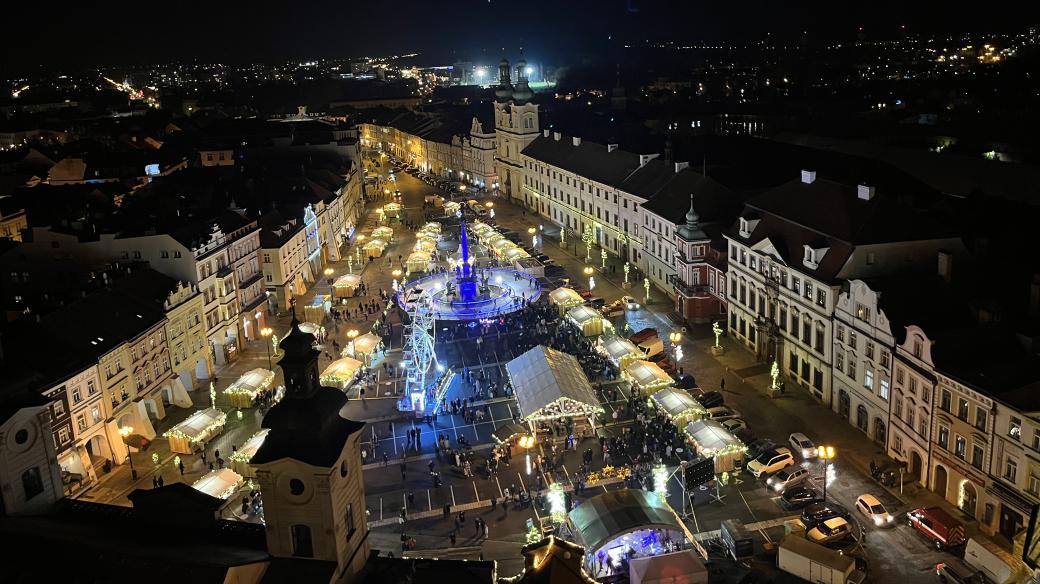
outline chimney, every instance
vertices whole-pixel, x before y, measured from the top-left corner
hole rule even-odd
[[[607,152],[609,153],[617,150],[619,145],[617,144],[607,144]]]
[[[875,187],[862,184],[858,185],[858,197],[860,200],[864,200],[868,201],[873,199],[875,195]]]
[[[805,184],[812,184],[816,179],[816,172],[808,170],[801,170],[801,182]]]
[[[949,252],[941,249],[938,253],[938,274],[942,277],[945,282],[950,283],[952,278],[952,273],[953,255]]]
[[[1029,304],[1029,315],[1034,317],[1040,315],[1040,274],[1034,274],[1033,278],[1030,285]]]
[[[579,137],[572,137],[572,142],[574,147],[580,146],[581,142],[581,138]]]
[[[549,129],[543,129],[543,137],[548,138],[550,137],[550,133]]]
[[[675,164],[674,162],[675,172],[678,173],[687,168],[689,168],[690,164],[689,162],[676,162]]]
[[[556,141],[560,141],[562,136],[561,137],[561,133],[557,132],[554,132],[553,135],[553,139]]]

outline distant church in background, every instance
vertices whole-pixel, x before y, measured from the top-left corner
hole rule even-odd
[[[495,157],[501,191],[508,194],[511,199],[522,199],[522,187],[523,165],[520,153],[539,135],[539,106],[531,101],[533,94],[528,81],[527,64],[522,55],[516,67],[516,86],[512,84],[509,60],[503,58],[499,65],[499,84],[495,91],[494,113],[497,146]]]

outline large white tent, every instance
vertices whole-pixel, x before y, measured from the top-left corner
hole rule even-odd
[[[706,411],[702,404],[696,400],[685,390],[673,387],[668,387],[653,394],[650,398],[656,407],[662,410],[675,423],[677,427],[681,427],[688,422],[700,419],[705,415]]]
[[[574,356],[540,345],[506,363],[506,369],[514,389],[522,419],[528,422],[575,416],[590,416],[604,412],[587,377]]]
[[[629,580],[631,584],[708,584],[708,571],[702,560],[691,550],[685,550],[656,556],[631,559],[629,565]]]

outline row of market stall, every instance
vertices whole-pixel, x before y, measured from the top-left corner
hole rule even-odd
[[[427,222],[419,231],[416,236],[416,242],[406,261],[406,269],[408,274],[420,273],[429,271],[433,260],[433,255],[436,251],[441,237],[442,225],[437,222]]]
[[[486,247],[493,256],[499,260],[511,262],[523,258],[527,258],[531,255],[525,250],[512,241],[508,239],[490,225],[481,221],[475,221],[470,227],[472,231],[477,237],[479,242]]]

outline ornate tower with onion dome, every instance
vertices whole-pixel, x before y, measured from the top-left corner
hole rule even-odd
[[[500,63],[500,84],[496,90],[495,111],[496,145],[495,161],[500,191],[513,199],[523,200],[523,164],[520,154],[539,134],[539,106],[531,102],[534,96],[528,81],[528,66],[521,53],[521,57],[516,68],[516,86],[512,85],[509,63],[504,57]]]

